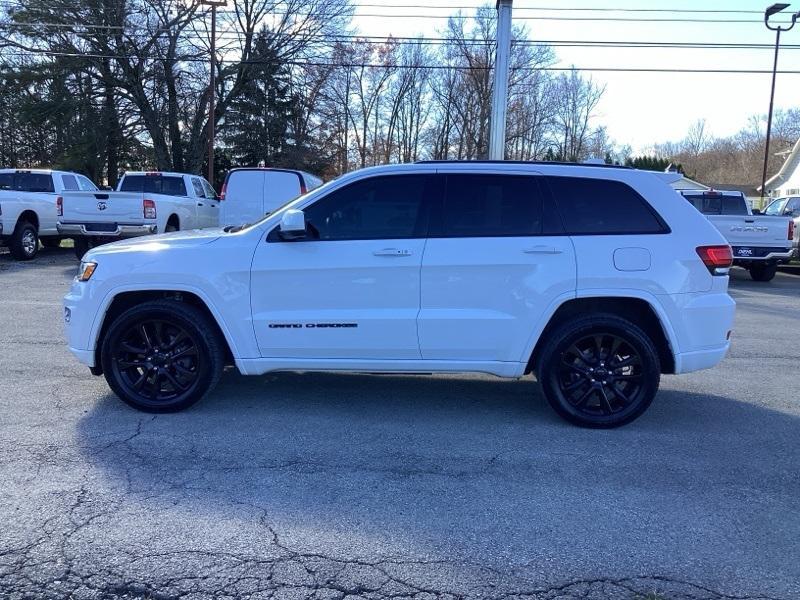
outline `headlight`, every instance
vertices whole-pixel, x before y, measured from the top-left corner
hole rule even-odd
[[[83,282],[87,281],[91,278],[97,267],[97,263],[89,261],[82,261],[80,265],[77,280]]]

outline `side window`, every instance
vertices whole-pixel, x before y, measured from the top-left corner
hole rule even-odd
[[[80,190],[85,191],[98,191],[97,186],[90,180],[87,177],[80,175],[77,176],[78,183]]]
[[[75,191],[79,190],[77,178],[73,175],[65,175],[67,174],[61,176],[62,181],[64,190],[69,191]]]
[[[14,174],[12,173],[0,173],[0,190],[13,190]]]
[[[592,178],[566,177],[546,177],[568,233],[572,235],[635,234],[647,234],[662,233],[669,230],[649,205],[635,190],[626,184],[618,181]]]
[[[206,198],[212,200],[217,199],[217,195],[214,189],[205,179],[201,179],[201,182],[204,189]]]
[[[196,197],[201,198],[205,197],[205,192],[202,184],[199,178],[194,177],[191,180],[194,192]]]
[[[538,235],[542,233],[543,215],[543,202],[536,179],[530,176],[497,175],[491,174],[448,174],[441,216],[437,217],[436,234],[446,237],[498,237]]]
[[[16,189],[22,191],[40,193],[50,193],[54,192],[54,186],[51,174],[43,173],[17,173]]]
[[[788,203],[786,209],[787,212],[793,212],[796,216],[800,216],[800,198],[792,198]]]
[[[305,210],[310,239],[328,240],[389,239],[424,237],[426,226],[424,215],[424,201],[428,186],[433,185],[434,177],[426,175],[398,175],[372,178],[355,182],[326,196]]]
[[[164,176],[160,178],[161,182],[161,188],[160,193],[165,195],[182,196],[188,196],[186,186],[183,177],[169,176]]]

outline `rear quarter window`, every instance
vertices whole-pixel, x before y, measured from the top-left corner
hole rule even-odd
[[[669,228],[641,195],[630,186],[620,181],[590,178],[548,176],[546,180],[562,218],[566,232],[573,235],[655,234],[668,232]]]
[[[53,179],[51,174],[43,173],[17,173],[14,188],[20,191],[36,193],[54,193],[54,188]]]
[[[78,181],[74,175],[61,175],[64,190],[69,191],[79,191]]]

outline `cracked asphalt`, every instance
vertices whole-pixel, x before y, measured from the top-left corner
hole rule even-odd
[[[257,598],[432,598],[669,600],[794,599],[800,597],[800,402],[797,391],[800,276],[781,274],[770,284],[755,284],[736,271],[731,290],[739,305],[732,353],[716,370],[665,379],[652,409],[635,423],[615,431],[586,431],[564,424],[548,409],[533,380],[511,382],[484,376],[389,376],[285,373],[247,379],[229,370],[212,396],[187,412],[154,417],[128,409],[69,355],[63,340],[60,302],[77,267],[70,250],[45,250],[35,262],[19,264],[0,252],[0,598],[156,599]]]

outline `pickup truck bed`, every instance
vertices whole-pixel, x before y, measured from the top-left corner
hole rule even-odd
[[[219,220],[217,195],[209,184],[199,176],[186,174],[154,172],[125,173],[120,183],[118,192],[68,192],[63,194],[63,207],[58,224],[59,234],[74,237],[76,254],[80,257],[91,247],[119,239],[164,232],[217,226]]]

